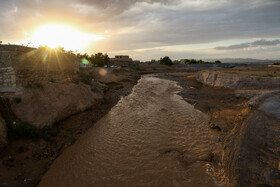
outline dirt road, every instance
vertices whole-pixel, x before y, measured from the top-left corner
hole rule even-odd
[[[217,137],[214,133],[208,126],[208,120],[207,116],[186,102],[177,94],[182,89],[175,82],[147,75],[142,77],[134,88],[132,93],[128,96],[120,100],[118,104],[112,108],[110,112],[98,122],[72,146],[64,151],[64,152],[53,164],[50,169],[43,178],[39,186],[213,186],[224,185],[221,181],[222,172],[219,166],[214,161],[220,154],[221,146],[218,142]]]

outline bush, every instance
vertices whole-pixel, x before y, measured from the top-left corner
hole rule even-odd
[[[15,103],[19,103],[23,100],[19,97],[15,97],[14,99],[13,97],[13,102]]]
[[[92,77],[88,74],[81,72],[77,72],[77,73],[80,77],[81,81],[86,84],[91,85],[92,83]]]
[[[32,125],[27,122],[22,121],[18,121],[18,122],[14,124],[12,123],[8,123],[7,126],[7,131],[8,139],[16,139],[25,138],[29,139],[36,140],[38,139],[40,134],[40,130],[36,127]]]
[[[173,65],[173,63],[171,59],[167,56],[165,56],[165,57],[160,59],[160,64],[172,66],[170,65]]]

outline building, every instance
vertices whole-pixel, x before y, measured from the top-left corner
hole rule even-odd
[[[117,55],[119,56],[115,56],[115,58],[110,58],[109,60],[111,65],[114,65],[120,67],[129,67],[133,62],[133,60],[126,55]]]

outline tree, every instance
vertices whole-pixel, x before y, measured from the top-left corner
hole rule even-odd
[[[90,58],[91,62],[95,65],[101,67],[105,66],[103,65],[108,65],[109,61],[109,58],[107,54],[104,54],[99,52],[99,53],[94,54],[96,55],[91,55]]]
[[[216,60],[215,63],[216,64],[220,64],[222,62],[220,60]]]
[[[189,62],[189,64],[197,64],[197,61],[195,59],[191,59]]]
[[[179,60],[175,60],[174,59],[173,64],[180,64],[180,61]]]
[[[173,63],[171,59],[167,56],[164,57],[160,59],[160,64],[172,66],[170,65],[173,65]]]

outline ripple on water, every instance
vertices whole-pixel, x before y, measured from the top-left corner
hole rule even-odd
[[[207,171],[214,166],[209,167],[206,161],[211,153],[219,151],[220,147],[216,136],[212,133],[208,127],[208,121],[207,116],[186,102],[177,94],[182,88],[178,86],[175,82],[149,76],[143,76],[135,87],[130,95],[121,99],[119,103],[103,118],[98,122],[72,146],[64,151],[62,155],[54,162],[50,169],[43,178],[39,186],[134,186],[218,186]]]

